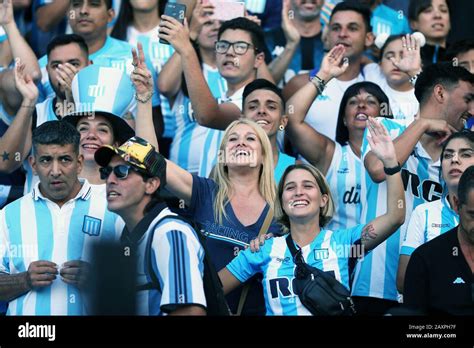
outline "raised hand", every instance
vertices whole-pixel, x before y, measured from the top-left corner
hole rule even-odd
[[[167,40],[179,54],[183,54],[186,50],[190,49],[194,49],[191,44],[190,40],[188,24],[186,19],[184,19],[184,25],[174,18],[166,15],[162,15],[159,30],[159,34],[158,36],[162,39]]]
[[[145,60],[142,44],[138,43],[137,47],[137,51],[132,47],[132,54],[133,60],[132,65],[135,67],[131,74],[131,79],[135,87],[136,93],[138,97],[143,100],[149,100],[149,99],[153,93],[153,87],[152,76],[146,65]]]
[[[446,139],[453,133],[457,132],[458,130],[446,122],[448,121],[437,119],[423,119],[425,127],[425,133],[430,136],[437,138],[437,144],[439,145],[443,144]]]
[[[345,47],[342,45],[337,45],[330,50],[324,57],[322,61],[320,71],[318,74],[324,75],[320,77],[327,82],[332,78],[336,78],[344,73],[347,69],[349,65],[348,59],[345,59],[344,55],[345,53]]]
[[[190,37],[192,40],[196,40],[200,33],[203,26],[207,21],[212,20],[211,16],[214,14],[214,5],[211,3],[202,4],[201,1],[197,1],[196,5],[193,11],[192,18],[190,24]]]
[[[17,59],[14,70],[15,82],[16,87],[22,96],[24,101],[30,104],[35,104],[39,95],[38,89],[29,74],[25,73],[25,64],[22,64],[20,60]]]
[[[398,163],[395,148],[392,140],[385,127],[374,118],[369,117],[367,122],[367,126],[371,135],[367,137],[371,147],[371,151],[375,154],[377,158],[383,162],[384,166],[390,168],[395,167]]]
[[[287,44],[297,44],[300,42],[301,36],[300,34],[289,17],[290,9],[290,0],[284,0],[283,2],[282,13],[282,28],[287,41]]]
[[[74,78],[78,71],[76,67],[69,63],[59,64],[56,71],[57,73],[57,78],[60,85],[63,89],[65,93],[67,101],[73,102],[72,91],[72,82]]]
[[[13,9],[12,0],[3,0],[3,1],[0,5],[0,25],[4,26],[13,22]]]
[[[406,36],[402,37],[403,57],[400,61],[396,61],[394,57],[391,57],[390,59],[393,65],[397,68],[406,73],[410,76],[414,76],[421,71],[421,57],[420,46],[417,40],[412,35],[408,34]]]

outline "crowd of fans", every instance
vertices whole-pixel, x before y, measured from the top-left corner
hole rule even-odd
[[[474,14],[473,2],[446,0],[245,0],[245,13],[224,21],[215,0],[0,0],[0,295],[1,311],[9,315],[90,315],[86,293],[93,267],[92,249],[103,242],[116,241],[132,248],[137,257],[137,312],[141,315],[205,315],[208,303],[202,282],[206,252],[218,272],[231,313],[241,315],[310,315],[292,285],[295,263],[285,240],[289,235],[307,263],[331,274],[350,291],[358,315],[450,313],[474,315],[474,229],[472,225],[474,206],[474,99],[474,30],[456,25]],[[164,14],[172,2],[187,5],[180,17]]]

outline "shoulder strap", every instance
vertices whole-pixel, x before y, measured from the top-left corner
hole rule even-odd
[[[267,232],[269,228],[274,215],[273,208],[269,207],[264,221],[260,229],[257,237],[259,237]],[[250,283],[248,283],[244,285],[239,301],[236,315],[239,316],[241,315],[250,287]]]
[[[291,234],[287,234],[289,235],[286,238],[286,243],[289,249],[291,254],[293,257],[294,260],[296,255],[297,255],[298,251],[295,246],[293,240],[291,236]]]

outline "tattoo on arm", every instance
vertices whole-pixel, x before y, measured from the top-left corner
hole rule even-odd
[[[371,224],[369,224],[365,226],[361,234],[361,239],[363,242],[366,241],[374,240],[377,236],[377,234],[373,225]]]

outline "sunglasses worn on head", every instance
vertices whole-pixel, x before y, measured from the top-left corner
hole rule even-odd
[[[110,175],[113,171],[115,175],[118,179],[123,180],[127,178],[129,173],[130,169],[135,171],[139,173],[138,169],[137,169],[130,165],[118,165],[114,167],[109,166],[105,167],[102,167],[99,169],[100,175],[101,180],[107,180]]]

